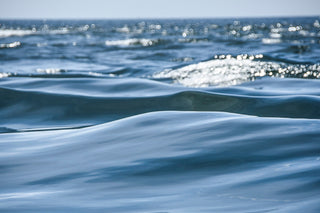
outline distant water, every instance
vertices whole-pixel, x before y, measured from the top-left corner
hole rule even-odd
[[[148,213],[239,212],[320,212],[320,17],[303,18],[164,20],[108,20],[54,21],[44,20],[22,21],[0,20],[0,212],[144,212]]]

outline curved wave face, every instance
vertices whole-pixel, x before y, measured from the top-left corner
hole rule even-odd
[[[0,212],[221,212],[319,212],[320,168],[320,70],[319,49],[320,27],[318,17],[303,18],[253,19],[146,20],[18,21],[0,20]]]

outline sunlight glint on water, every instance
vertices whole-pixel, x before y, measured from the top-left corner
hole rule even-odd
[[[319,17],[302,18],[163,20],[91,20],[69,21],[27,20],[23,21],[0,20],[0,212],[184,212],[319,212],[320,150],[319,142],[320,116],[320,66]]]

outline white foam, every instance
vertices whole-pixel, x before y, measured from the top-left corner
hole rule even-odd
[[[28,35],[35,34],[35,31],[30,30],[26,30],[10,29],[0,29],[0,37],[4,37],[19,36],[23,36]]]
[[[65,72],[65,70],[57,68],[49,68],[43,69],[39,68],[35,70],[39,73],[52,74],[59,74],[63,72]]]
[[[46,31],[43,31],[43,33],[47,33],[46,32],[50,34],[67,34],[71,31],[67,30],[69,29],[67,28],[63,27],[65,28],[55,29],[50,30]]]
[[[150,46],[154,45],[157,41],[149,39],[144,39],[130,38],[132,39],[116,40],[109,40],[105,41],[105,44],[108,46],[126,46],[137,45],[146,46]]]
[[[282,37],[282,34],[278,33],[271,33],[269,34],[271,38],[276,39],[278,39]]]
[[[39,31],[38,31],[35,29],[30,30],[28,29],[0,29],[0,37],[5,37],[18,36],[23,37],[21,36],[40,34],[67,34],[70,32],[68,28],[64,27],[63,28],[55,29],[48,29],[46,28]]]
[[[100,77],[104,75],[101,73],[95,72],[91,72],[91,70],[88,74],[92,76]]]
[[[130,28],[126,25],[120,28],[116,28],[116,31],[122,33],[129,33],[130,32]]]
[[[262,43],[267,44],[273,44],[280,43],[283,41],[279,38],[263,38],[262,41]]]
[[[12,74],[10,73],[0,73],[0,78],[5,78],[10,76]]]
[[[0,48],[13,48],[17,47],[21,45],[21,42],[17,41],[15,42],[14,42],[6,44],[0,44]]]

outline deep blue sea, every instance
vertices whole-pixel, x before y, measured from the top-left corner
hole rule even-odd
[[[320,212],[320,17],[294,18],[141,20],[0,20],[0,212],[46,213],[57,212],[85,213],[89,212],[152,213],[239,212]]]

